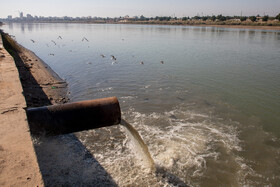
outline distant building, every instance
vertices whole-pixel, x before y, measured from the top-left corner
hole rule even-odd
[[[23,19],[23,12],[20,12],[20,19]]]
[[[29,14],[26,15],[27,19],[31,20],[32,18],[33,20],[33,16]]]
[[[8,15],[7,19],[10,20],[12,20],[12,15]]]

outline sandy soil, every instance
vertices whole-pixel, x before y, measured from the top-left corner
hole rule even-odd
[[[25,48],[20,45],[21,51],[16,58],[16,64],[19,70],[21,80],[24,92],[24,94],[28,107],[35,107],[54,104],[60,104],[68,102],[67,93],[67,83],[63,80],[46,64],[38,57],[32,52]]]
[[[21,81],[23,86],[24,92],[25,97],[27,102],[27,106],[40,106],[54,104],[60,104],[68,102],[67,93],[67,83],[59,77],[55,72],[51,70],[49,66],[47,65],[41,60],[32,52],[26,49],[25,49],[19,55],[23,62],[23,66],[19,66],[21,77]],[[27,69],[30,71],[22,70],[22,69]]]
[[[47,105],[64,103],[68,101],[67,94],[67,86],[66,82],[59,78],[57,74],[32,52],[19,45],[15,45],[14,41],[8,36],[9,42],[6,40],[2,40],[7,51],[3,47],[1,37],[0,40],[0,128],[0,186],[44,186],[44,185],[34,149],[31,139],[29,128],[25,111],[26,107],[34,107]],[[13,55],[13,59],[9,54],[9,53]]]

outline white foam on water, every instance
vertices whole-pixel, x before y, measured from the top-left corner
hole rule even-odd
[[[138,132],[146,144],[155,163],[156,172],[150,172],[145,165],[145,161],[139,152],[135,151],[136,146],[129,135],[123,127],[117,126],[87,131],[80,133],[79,139],[92,154],[97,161],[101,164],[119,186],[172,186],[181,185],[200,186],[202,180],[208,177],[211,162],[220,166],[222,161],[229,160],[229,163],[223,163],[226,165],[231,165],[238,170],[232,174],[233,178],[230,184],[233,184],[246,185],[251,183],[245,177],[257,175],[253,170],[238,153],[242,150],[237,127],[233,125],[236,122],[229,122],[229,124],[225,124],[225,120],[214,118],[206,114],[197,113],[193,111],[184,110],[179,108],[163,113],[156,113],[146,114],[140,113],[131,108],[122,115]],[[224,169],[224,173],[230,172],[230,170]],[[224,181],[214,181],[218,183]]]
[[[109,185],[112,178],[118,186],[200,186],[207,183],[201,183],[207,179],[211,179],[212,183],[227,184],[233,186],[254,186],[258,184],[263,184],[260,179],[265,180],[263,176],[253,170],[245,159],[238,153],[242,152],[242,142],[239,138],[239,134],[237,122],[224,120],[210,115],[179,108],[163,113],[156,113],[144,114],[136,111],[131,107],[127,112],[122,115],[138,132],[146,144],[154,161],[156,170],[155,172],[150,172],[141,152],[137,151],[137,147],[130,136],[122,126],[114,126],[76,133],[78,140],[68,135],[44,140],[33,138],[33,141],[36,147],[45,146],[48,151],[40,154],[41,163],[45,163],[46,167],[60,165],[59,169],[55,168],[50,170],[56,176],[63,171],[70,170],[54,181],[62,182],[68,177],[70,181],[75,181],[81,176],[85,184],[99,184],[105,179]],[[46,176],[51,176],[51,173],[47,173],[49,170],[44,170]],[[279,176],[271,176],[271,179],[278,180]],[[86,150],[81,147],[79,141],[85,146]],[[82,172],[76,177],[77,171]],[[93,157],[88,154],[87,149]],[[222,181],[224,175],[226,180]],[[57,162],[53,161],[58,158]]]
[[[148,89],[152,86],[150,85],[146,85],[140,88],[141,89],[145,89],[143,90]]]
[[[242,151],[238,134],[237,127],[230,125],[226,125],[216,121],[214,123],[209,115],[196,113],[192,111],[183,111],[179,109],[175,109],[163,114],[154,113],[147,115],[131,110],[129,115],[133,116],[133,125],[141,134],[146,142],[157,167],[167,169],[186,183],[190,183],[195,178],[199,178],[205,175],[205,171],[207,170],[207,160],[209,159],[218,160],[222,153],[218,151],[215,147],[221,147],[225,149],[226,153],[234,157],[234,164],[240,166],[240,170],[236,174],[236,179],[241,185],[245,183],[244,174],[248,173],[251,175],[255,175],[254,171],[249,166],[245,164],[244,160],[234,153],[237,152]]]
[[[120,100],[129,100],[134,99],[139,97],[135,96],[122,96],[124,97],[120,97]]]
[[[102,92],[106,91],[110,91],[113,90],[113,87],[108,87],[106,88],[101,88],[97,90]]]

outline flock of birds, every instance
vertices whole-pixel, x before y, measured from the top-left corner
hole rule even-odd
[[[117,59],[114,55],[111,55],[111,58],[114,62],[112,64],[116,63]],[[85,37],[83,37],[81,41],[83,42],[84,41],[89,42],[89,40]],[[57,43],[53,40],[50,41],[55,45],[57,45]],[[35,43],[35,40],[31,39],[29,40],[33,43]],[[100,56],[103,58],[107,57],[106,56],[102,54]],[[62,41],[62,37],[60,36],[59,35],[57,39],[61,39]],[[164,64],[164,61],[162,60],[159,62],[162,64]],[[142,61],[139,62],[141,63],[139,64],[144,65],[144,62]],[[48,54],[51,56],[54,56],[54,54],[52,53]],[[47,47],[49,47],[48,43],[47,45],[46,43]],[[72,50],[69,50],[69,52],[72,52]],[[123,38],[122,40],[124,40]]]

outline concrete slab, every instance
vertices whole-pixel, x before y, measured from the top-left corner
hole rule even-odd
[[[0,186],[44,186],[41,173],[40,172],[30,134],[25,110],[26,104],[21,83],[19,78],[19,74],[13,58],[9,54],[4,48],[2,42],[2,37],[0,37]]]

